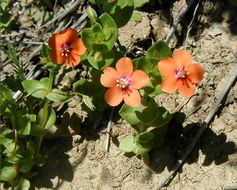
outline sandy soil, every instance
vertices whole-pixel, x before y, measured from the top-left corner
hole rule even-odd
[[[220,1],[216,3],[210,0],[206,0],[201,2],[191,30],[189,38],[186,38],[186,32],[191,19],[194,7],[181,22],[170,44],[173,50],[186,47],[192,51],[194,62],[200,63],[205,69],[205,78],[198,87],[197,94],[186,104],[180,112],[175,113],[174,118],[169,125],[169,130],[165,144],[151,152],[151,164],[147,167],[140,158],[136,156],[125,155],[118,147],[118,142],[133,131],[131,127],[119,118],[114,119],[112,131],[112,139],[109,153],[105,152],[105,128],[108,120],[101,121],[97,127],[89,126],[84,123],[86,114],[80,111],[77,97],[70,103],[68,109],[62,111],[59,135],[46,139],[43,148],[49,159],[33,182],[37,189],[43,190],[47,189],[74,190],[154,190],[162,179],[167,175],[178,160],[183,154],[199,128],[199,124],[204,120],[219,95],[225,86],[236,64],[237,46],[237,17],[236,13],[237,7],[232,7],[228,3]],[[237,183],[237,173],[235,147],[237,140],[237,85],[235,84],[209,128],[205,130],[188,159],[172,180],[162,189],[173,190],[221,190],[229,184]],[[160,11],[153,11],[154,7],[139,10],[143,18],[141,22],[131,21],[119,31],[119,37],[121,44],[127,46],[133,52],[137,54],[142,53],[157,39],[164,39],[169,31],[172,19],[186,2],[181,0],[176,2],[168,8]],[[177,94],[170,95],[162,94],[156,98],[158,104],[162,105],[172,113],[181,105],[185,103],[187,99]]]

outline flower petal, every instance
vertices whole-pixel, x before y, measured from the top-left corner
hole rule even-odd
[[[139,89],[146,85],[148,83],[149,79],[149,77],[144,71],[140,70],[135,70],[137,71],[134,71],[131,77],[131,80],[132,88]]]
[[[111,106],[116,106],[120,104],[122,102],[123,98],[123,93],[120,88],[115,86],[116,87],[109,88],[106,92],[104,96],[105,101]]]
[[[179,66],[177,67],[182,67],[187,68],[192,62],[192,56],[190,51],[182,50],[177,50],[175,53],[174,51],[173,58],[177,64]]]
[[[176,76],[171,75],[166,77],[162,80],[161,87],[162,91],[169,93],[174,93],[178,88],[178,82],[176,78],[174,77]]]
[[[72,52],[79,55],[83,55],[86,51],[86,48],[84,44],[83,43],[82,39],[81,38],[77,38],[79,39],[74,40],[71,45],[72,49]]]
[[[78,38],[77,33],[77,31],[73,29],[69,28],[67,29],[66,29],[61,32],[53,34],[50,38],[48,42],[48,43],[51,48],[50,56],[53,61],[58,64],[62,64],[65,60],[66,59],[62,56],[61,51],[62,44],[66,44],[65,43],[69,44]]]
[[[54,63],[61,64],[63,64],[65,60],[65,59],[61,54],[60,50],[58,51],[52,50],[50,53],[50,57]]]
[[[72,51],[71,53],[65,60],[65,64],[70,67],[74,67],[78,65],[80,62],[80,56],[76,54],[75,55]]]
[[[188,75],[187,75],[189,79],[192,79],[190,80],[194,83],[198,83],[203,79],[204,75],[204,70],[202,66],[198,64],[191,64],[188,69]]]
[[[131,93],[130,91],[129,93],[124,95],[124,100],[125,104],[129,105],[130,107],[134,107],[134,108],[139,106],[141,103],[141,97],[139,91],[135,89],[131,89]]]
[[[175,74],[177,67],[177,65],[173,58],[166,58],[164,59],[160,61],[159,60],[158,66],[159,72],[160,70],[161,75],[165,77],[171,75],[175,76],[176,72]]]
[[[117,61],[116,65],[116,69],[119,75],[120,74],[122,76],[131,76],[131,75],[133,71],[133,64],[131,59],[127,57],[122,57],[124,58],[121,58]]]
[[[190,97],[194,94],[196,89],[196,85],[191,82],[190,80],[186,79],[182,80],[178,80],[178,92],[182,95],[186,97]]]
[[[78,39],[78,35],[76,30],[71,28],[68,28],[58,33],[56,33],[58,40],[59,41],[66,43],[67,43],[71,44],[74,40]]]
[[[114,68],[110,67],[108,67],[104,69],[103,72],[104,72],[101,76],[100,80],[101,84],[105,87],[113,87],[117,85],[117,81],[115,80],[118,80],[119,77],[117,72]]]

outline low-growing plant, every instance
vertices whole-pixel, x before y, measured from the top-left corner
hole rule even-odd
[[[51,106],[51,102],[65,102],[70,101],[70,96],[61,90],[55,87],[53,82],[60,65],[64,64],[69,67],[75,67],[82,63],[87,69],[89,78],[80,78],[73,85],[73,90],[81,96],[83,107],[87,107],[86,111],[95,111],[102,114],[109,109],[118,108],[121,117],[137,131],[122,139],[119,146],[121,150],[141,156],[145,163],[149,165],[149,152],[153,149],[160,146],[164,143],[168,123],[172,116],[164,107],[159,107],[154,98],[158,96],[163,92],[172,93],[177,91],[182,95],[188,97],[192,96],[196,90],[196,86],[203,78],[204,70],[199,64],[192,64],[192,57],[190,52],[185,50],[177,50],[172,56],[172,51],[164,41],[159,40],[152,45],[143,56],[133,59],[127,55],[127,49],[118,43],[118,28],[126,24],[131,17],[135,6],[141,6],[149,1],[126,1],[122,0],[112,1],[106,0],[102,1],[90,0],[95,6],[102,7],[101,15],[89,6],[87,12],[91,22],[78,34],[75,29],[67,28],[49,37],[48,45],[42,44],[41,62],[48,71],[50,76],[39,79],[26,80],[20,63],[16,61],[15,51],[10,46],[8,55],[15,63],[16,72],[21,74],[16,82],[18,89],[23,93],[20,102],[12,98],[11,83],[13,79],[0,85],[0,101],[1,115],[5,123],[1,128],[0,140],[2,159],[0,180],[17,189],[30,189],[29,179],[36,174],[33,168],[44,164],[45,157],[40,150],[43,138],[47,134],[47,130],[54,125],[58,115]]]
[[[11,14],[9,12],[9,5],[11,1],[9,0],[1,0],[0,3],[0,29],[9,27],[12,21],[11,16]]]

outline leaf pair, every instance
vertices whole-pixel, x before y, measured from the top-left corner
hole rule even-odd
[[[103,13],[99,18],[90,28],[86,28],[82,30],[81,34],[82,38],[83,41],[88,50],[87,58],[90,63],[93,67],[97,69],[101,69],[113,63],[115,55],[113,48],[117,39],[117,28],[116,24],[111,16],[106,13]]]
[[[49,78],[43,78],[40,80],[26,80],[22,82],[24,88],[26,92],[27,92],[33,97],[42,99],[46,98],[51,101],[56,102],[65,102],[69,100],[70,98],[70,96],[69,96],[62,91],[58,89],[53,89],[53,90],[49,92]]]

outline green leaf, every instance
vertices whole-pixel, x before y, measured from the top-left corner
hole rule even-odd
[[[104,90],[103,88],[103,91],[101,93],[97,94],[94,96],[93,97],[93,103],[96,108],[97,111],[102,112],[106,109],[108,108],[108,106],[104,99],[105,88]]]
[[[136,115],[137,117],[140,121],[148,126],[153,127],[161,127],[168,123],[170,121],[171,117],[171,116],[168,111],[163,108],[164,107],[159,107],[156,103],[153,98],[148,98],[148,99],[142,102],[143,107],[139,110],[135,110]]]
[[[29,140],[27,142],[27,149],[32,153],[30,154],[34,154],[34,153],[36,149],[36,144],[33,142]]]
[[[112,28],[117,29],[117,26],[113,18],[107,13],[104,13],[99,17],[98,22],[102,25],[103,29],[105,29]]]
[[[237,6],[237,0],[229,0],[229,3],[235,6]]]
[[[134,125],[141,123],[142,123],[150,127],[161,127],[166,124],[168,123],[171,118],[171,115],[163,108],[158,106],[154,100],[153,98],[149,98],[149,97],[145,100],[143,100],[140,106],[136,108],[132,108],[128,106],[125,104],[122,106],[119,112],[120,116],[129,123],[129,124]]]
[[[138,145],[140,147],[152,149],[153,148],[158,147],[164,143],[164,132],[163,134],[161,130],[159,132],[161,133],[155,133],[144,131],[146,132],[140,133],[135,137],[136,145]]]
[[[133,8],[134,4],[132,0],[116,0],[116,1],[111,3],[107,1],[104,1],[103,4],[104,10],[111,15],[118,27],[121,27],[125,25],[130,19],[132,15],[134,7]]]
[[[13,164],[16,163],[18,163],[22,161],[23,160],[23,156],[19,154],[15,154],[10,157],[5,158],[5,162],[6,161]]]
[[[15,113],[16,107],[16,103],[14,99],[13,99],[10,91],[5,86],[1,85],[0,86],[0,108],[1,112],[0,110],[0,115],[6,115],[10,117],[11,116],[14,111]]]
[[[6,166],[2,168],[1,169],[0,176],[0,180],[5,181],[6,181],[10,182],[14,180],[17,175],[17,172],[14,166]]]
[[[47,133],[47,129],[40,127],[38,124],[31,127],[30,135],[31,134],[33,136],[42,136],[46,134]]]
[[[31,126],[31,122],[35,122],[36,120],[36,115],[34,114],[30,114],[20,111],[18,111],[16,117],[17,128],[18,130],[19,135],[28,135],[30,134]]]
[[[124,6],[123,4],[121,7],[120,2],[124,1],[123,2],[125,1],[121,0],[117,3],[118,7],[116,11],[112,16],[116,23],[119,28],[127,24],[129,21],[132,15],[134,7],[133,6],[133,1],[129,0],[126,1],[126,5]]]
[[[158,107],[157,110],[157,114],[153,121],[152,121],[148,124],[153,127],[161,127],[165,125],[171,120],[172,116],[166,109],[162,107]]]
[[[0,0],[0,11],[2,8],[2,11],[6,11],[9,6],[10,0]]]
[[[134,11],[132,15],[131,20],[133,20],[137,22],[141,22],[142,20],[142,16],[140,12],[136,12]]]
[[[139,145],[136,145],[135,149],[134,150],[135,155],[136,154],[143,155],[148,153],[151,149],[150,147],[143,147]]]
[[[82,95],[82,101],[91,111],[95,109],[95,107],[92,101],[92,98],[88,97],[90,96]]]
[[[135,140],[136,144],[137,144],[145,148],[152,148],[153,144],[153,142],[152,142],[154,138],[154,134],[150,132],[145,132],[138,134],[135,138]]]
[[[146,57],[152,58],[156,58],[154,59],[160,60],[165,58],[170,57],[172,56],[172,52],[168,45],[163,41],[158,41],[152,45],[147,51]]]
[[[150,158],[148,153],[143,153],[145,154],[141,154],[142,159],[145,164],[148,165],[149,165],[150,161]]]
[[[93,95],[93,88],[94,86],[92,81],[87,81],[89,80],[80,79],[82,80],[79,80],[73,84],[73,90],[79,92],[81,94],[90,96]]]
[[[9,101],[14,101],[12,97],[12,95],[8,88],[4,87],[6,86],[0,85],[0,98],[3,98]]]
[[[0,21],[0,28],[6,28],[10,26],[8,25],[10,25],[12,21],[11,16],[12,15],[7,12],[4,12],[2,16],[1,14]]]
[[[45,157],[42,155],[35,155],[34,160],[35,164],[40,167],[42,167],[45,163]]]
[[[158,95],[162,94],[161,85],[162,78],[159,72],[155,71],[157,72],[150,73],[149,76],[150,79],[147,85],[142,89],[144,92],[146,96],[154,97]]]
[[[18,78],[14,78],[10,77],[12,78],[8,77],[10,78],[6,78],[3,83],[8,87],[8,89],[14,92],[17,92],[18,90],[22,91],[24,90],[22,85],[21,83],[22,81]]]
[[[143,106],[141,105],[137,108],[132,108],[125,104],[124,103],[119,112],[119,113],[121,117],[131,125],[135,125],[139,123],[140,123],[140,121],[137,116],[135,112],[135,110],[139,110],[140,108],[142,111]]]
[[[47,94],[46,98],[54,102],[65,102],[69,100],[70,100],[71,96],[68,95],[64,92],[58,89],[54,89],[48,94]]]
[[[109,51],[105,52],[100,52],[96,51],[98,52],[90,52],[92,53],[88,54],[88,57],[87,57],[90,64],[96,69],[101,70],[105,68],[106,67],[110,66],[114,61],[114,53],[113,51],[107,52]]]
[[[149,74],[152,73],[158,73],[158,69],[157,66],[158,62],[156,58],[146,57],[141,57],[133,60],[135,70],[136,69],[140,69]]]
[[[154,120],[154,117],[155,119],[157,114],[156,110],[157,112],[157,107],[158,107],[155,101],[154,100],[154,99],[149,98],[148,100],[144,100],[142,103],[143,108],[139,110],[135,110],[135,113],[139,120],[144,123],[149,125],[150,122]]]
[[[87,28],[83,29],[81,33],[82,39],[85,45],[89,51],[96,52],[111,51],[117,39],[117,27],[114,21],[111,16],[109,16],[106,12],[99,17],[98,22],[96,22],[90,27],[92,28]],[[97,56],[93,58],[98,58],[98,56]]]
[[[89,5],[86,9],[86,12],[89,18],[92,22],[92,23],[96,22],[97,16],[97,14],[95,10],[90,6]]]
[[[120,149],[126,152],[133,152],[136,147],[136,145],[135,140],[133,136],[128,136],[123,139],[121,141],[119,145],[119,149]]]
[[[29,172],[32,168],[33,166],[33,160],[31,159],[26,159],[28,160],[23,160],[25,161],[21,162],[20,167],[20,172],[25,173]]]
[[[49,107],[47,110],[49,112],[45,113],[44,111],[46,111],[42,108],[39,112],[37,118],[37,123],[40,124],[41,124],[46,121],[45,125],[44,126],[45,129],[49,129],[50,128],[55,124],[56,118],[56,114],[54,110],[54,109]],[[47,117],[46,119],[43,117],[46,117],[45,115],[47,115]]]
[[[46,58],[50,58],[50,54],[51,48],[47,45],[43,43],[42,46],[42,54],[41,52],[42,57]]]
[[[13,189],[15,190],[29,190],[30,188],[30,181],[28,179],[21,177],[21,178],[18,185]]]
[[[49,70],[54,71],[54,72],[60,68],[60,65],[59,64],[55,64],[51,59],[50,55],[51,49],[49,46],[44,43],[43,45],[42,43],[42,52],[41,50],[42,54],[41,52],[42,57],[39,59],[41,59],[41,63],[45,66],[43,67]]]
[[[22,81],[26,79],[24,73],[24,69],[22,63],[20,62],[18,56],[17,58],[17,54],[15,46],[11,43],[7,42],[7,50],[5,50],[3,49],[5,54],[7,54],[9,58],[10,58],[12,62],[10,62],[13,67],[16,74],[18,78]]]
[[[19,166],[20,172],[25,173],[29,172],[33,166],[33,156],[34,152],[33,152],[29,149],[27,149],[23,151],[22,154],[22,155],[24,158],[20,164],[20,168]]]
[[[138,8],[143,6],[145,4],[149,2],[151,0],[133,0],[134,2],[134,8]]]
[[[4,134],[0,134],[0,145],[2,145],[7,148],[9,144],[13,142],[14,137],[13,135],[13,138],[7,138]]]
[[[36,80],[26,80],[22,82],[22,84],[23,86],[26,91],[27,92],[34,97],[42,99],[44,99],[48,93],[49,82],[49,78],[42,78],[40,81]]]
[[[2,152],[8,157],[10,157],[16,154],[16,151],[19,147],[19,145],[16,146],[15,142],[13,142],[6,145],[8,146],[4,148],[7,148]]]

